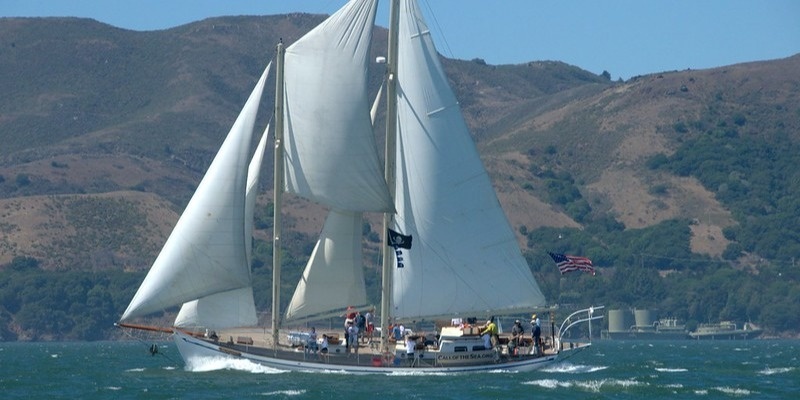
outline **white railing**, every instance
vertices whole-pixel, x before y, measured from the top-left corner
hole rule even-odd
[[[556,347],[557,349],[561,349],[561,341],[564,336],[572,327],[589,321],[589,340],[591,343],[592,333],[592,326],[591,321],[603,319],[604,315],[601,313],[597,316],[594,315],[596,310],[602,310],[605,306],[595,306],[576,311],[569,315],[562,323],[558,331]]]

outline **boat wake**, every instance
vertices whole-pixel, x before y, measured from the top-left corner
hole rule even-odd
[[[285,371],[267,367],[250,361],[245,359],[232,359],[224,357],[197,357],[186,360],[185,370],[193,372],[206,372],[222,370],[232,370],[248,372],[256,374],[274,374],[285,373]]]

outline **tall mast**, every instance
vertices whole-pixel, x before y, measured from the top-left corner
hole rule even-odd
[[[284,61],[285,49],[282,42],[277,45],[276,66],[276,86],[274,112],[275,117],[274,148],[274,185],[273,189],[274,199],[273,222],[273,258],[272,313],[271,317],[273,349],[277,350],[279,337],[280,317],[281,313],[280,308],[281,251],[281,211],[284,173],[283,162],[284,149],[283,145],[284,129],[284,114],[283,110],[284,104]]]
[[[389,39],[387,61],[387,99],[386,122],[385,153],[385,177],[391,198],[394,199],[396,191],[395,184],[397,109],[397,99],[396,95],[399,17],[399,0],[391,0],[390,9]],[[392,219],[392,213],[383,213],[383,238],[381,309],[381,348],[383,352],[388,351],[389,337],[390,333],[388,327],[392,306],[391,302],[392,290],[392,265],[393,249],[388,246],[386,238]]]

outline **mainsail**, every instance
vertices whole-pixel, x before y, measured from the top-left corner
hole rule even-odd
[[[251,279],[246,247],[250,238],[245,235],[245,197],[247,182],[247,173],[254,123],[269,69],[267,66],[204,177],[143,282],[122,317],[122,321],[144,315],[221,292],[251,287]]]
[[[396,166],[395,230],[413,238],[412,249],[400,249],[403,259],[402,268],[393,268],[392,317],[404,319],[413,319],[521,311],[545,305],[544,297],[519,249],[519,245],[496,196],[487,173],[482,164],[459,107],[442,68],[428,29],[415,2],[402,0],[398,44],[398,106]]]

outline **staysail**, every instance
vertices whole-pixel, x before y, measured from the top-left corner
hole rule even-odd
[[[201,327],[217,329],[232,327],[250,326],[255,325],[258,321],[254,302],[252,286],[249,286],[215,294],[183,304],[173,325],[177,327]],[[254,213],[258,191],[258,183],[270,126],[268,124],[264,131],[248,168],[244,228],[247,266],[252,264],[252,240],[248,240],[253,235]]]
[[[393,210],[373,134],[367,86],[368,58],[377,4],[374,0],[351,1],[321,24],[286,49],[285,62],[284,111],[286,128],[285,174],[286,190],[327,206],[330,210],[320,236],[286,312],[286,321],[334,315],[349,306],[360,307],[366,305],[366,291],[363,278],[362,241],[362,211],[384,212]]]
[[[268,72],[269,66],[261,76],[216,156],[147,275],[122,317],[122,321],[144,315],[217,293],[251,286],[249,265],[247,258],[245,230],[245,200],[249,155],[256,115]]]
[[[413,237],[411,249],[398,249],[403,260],[402,268],[393,268],[392,316],[403,319],[497,313],[520,311],[544,305],[544,297],[519,249],[517,241],[497,198],[443,70],[429,32],[415,1],[401,1],[398,54],[398,109],[396,163],[396,210],[394,230]]]
[[[294,320],[311,317],[318,318],[329,317],[340,313],[348,306],[363,308],[367,306],[362,261],[362,216],[360,212],[352,212],[337,210],[331,210],[327,218],[320,237],[314,249],[286,312],[286,320]]]
[[[284,109],[286,129],[285,149],[285,183],[287,191],[339,210],[384,212],[393,210],[384,179],[370,120],[370,101],[368,97],[367,82],[368,59],[377,2],[373,0],[351,1],[321,24],[286,49],[285,62],[285,104]]]

